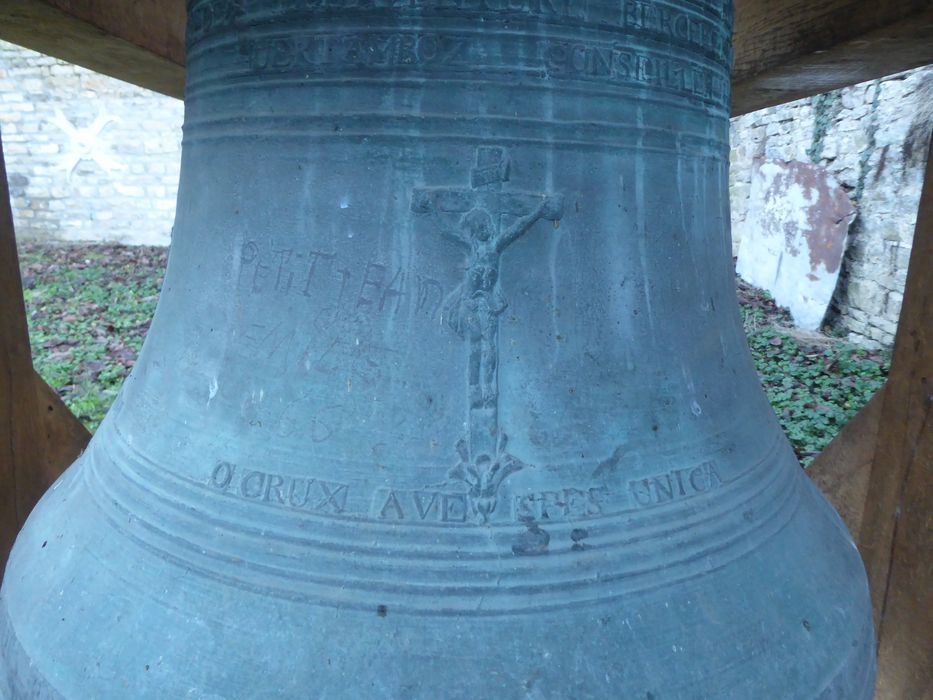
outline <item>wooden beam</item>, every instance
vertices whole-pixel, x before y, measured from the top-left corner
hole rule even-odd
[[[30,348],[15,241],[7,180],[2,158],[2,140],[0,140],[0,367],[0,477],[0,558],[3,562],[26,515],[30,498],[37,500],[41,492],[35,485],[32,476],[40,470],[31,447],[37,442],[39,431]]]
[[[891,370],[886,385],[878,431],[877,448],[870,473],[867,500],[860,531],[859,543],[872,589],[878,639],[879,659],[878,700],[933,699],[933,558],[930,547],[933,536],[933,147],[931,143]]]
[[[181,98],[184,91],[185,69],[184,31],[186,22],[184,0],[1,0],[0,5],[0,39],[5,40],[164,94]]]
[[[807,469],[807,473],[827,497],[840,515],[855,539],[859,535],[868,494],[869,479],[877,447],[878,429],[884,401],[884,387],[882,387],[862,410],[848,422],[836,437],[817,457]]]
[[[46,383],[38,373],[34,372],[33,379],[39,416],[40,439],[42,444],[45,469],[49,479],[54,480],[79,457],[91,439],[91,434],[83,424],[64,403],[58,393]]]
[[[32,508],[45,491],[86,445],[90,435],[34,371],[32,361],[6,173],[0,137],[0,572],[16,535]]]
[[[733,116],[933,63],[933,3],[929,0],[794,0],[736,0],[735,55],[733,73]]]
[[[928,0],[737,0],[733,114],[739,114],[933,62],[933,3]],[[184,83],[184,0],[4,0],[0,5],[0,38],[13,42],[165,94],[182,98]]]

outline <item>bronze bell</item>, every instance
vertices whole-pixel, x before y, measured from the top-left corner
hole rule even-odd
[[[0,608],[0,695],[9,698],[401,698],[868,699],[874,682],[873,637],[866,580],[858,554],[842,523],[800,469],[757,382],[737,313],[731,265],[727,187],[731,3],[724,0],[196,0],[189,3],[188,75],[182,179],[170,263],[155,320],[136,368],[86,453],[47,493],[20,535],[7,567]]]

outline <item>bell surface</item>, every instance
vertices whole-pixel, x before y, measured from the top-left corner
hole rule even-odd
[[[182,174],[170,261],[154,323],[137,365],[89,448],[37,505],[11,553],[0,601],[0,696],[7,698],[269,699],[274,698],[621,698],[625,700],[868,700],[874,681],[874,642],[866,578],[858,553],[841,521],[800,468],[757,381],[737,310],[731,256],[727,184],[731,1],[711,0],[196,0],[189,2],[188,76]]]

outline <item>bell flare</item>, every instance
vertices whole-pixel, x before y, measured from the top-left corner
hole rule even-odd
[[[847,542],[844,526],[801,472],[786,468],[779,484],[768,484],[769,502],[749,493],[724,513],[685,522],[671,512],[647,534],[632,533],[611,543],[614,528],[569,536],[558,544],[559,526],[542,553],[517,555],[516,546],[540,546],[532,525],[523,534],[485,532],[486,544],[428,557],[421,549],[398,554],[406,542],[396,534],[364,535],[322,554],[323,532],[307,525],[287,534],[271,518],[256,523],[200,510],[200,504],[166,497],[157,479],[143,481],[105,465],[94,447],[46,495],[34,513],[41,526],[24,530],[8,570],[0,616],[7,698],[119,697],[128,687],[137,698],[424,697],[537,697],[588,697],[621,697],[752,698],[768,687],[771,697],[870,698],[874,650],[870,619],[851,614],[839,601],[869,606],[860,560],[854,547],[826,548],[826,541]],[[145,491],[148,510],[127,511],[117,504],[137,488]]]
[[[190,0],[183,168],[171,254],[155,318],[137,363],[87,450],[40,501],[14,544],[0,594],[0,696],[12,698],[395,698],[870,699],[874,681],[874,640],[866,576],[843,523],[801,470],[759,385],[737,310],[728,223],[728,127],[731,3],[719,0],[502,2],[498,0]]]

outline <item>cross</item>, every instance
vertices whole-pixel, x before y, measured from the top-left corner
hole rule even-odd
[[[508,304],[502,292],[499,279],[501,254],[542,219],[557,223],[562,215],[563,202],[561,195],[503,191],[503,184],[509,180],[510,162],[505,149],[500,147],[479,147],[476,154],[476,166],[471,170],[471,188],[416,188],[413,193],[411,206],[413,213],[431,216],[440,234],[466,247],[468,258],[465,278],[445,303],[444,312],[448,327],[470,343],[469,366],[469,439],[464,446],[457,446],[462,456],[481,480],[480,465],[484,474],[511,472],[503,466],[518,462],[503,452],[505,441],[499,433],[498,416],[498,319]]]
[[[119,121],[117,117],[105,114],[102,107],[97,117],[90,126],[83,128],[76,127],[68,120],[60,109],[56,109],[56,115],[50,122],[60,128],[70,139],[71,149],[67,161],[63,165],[70,179],[81,160],[92,159],[105,171],[122,170],[124,166],[105,152],[100,142],[100,136],[104,129],[111,123]]]

